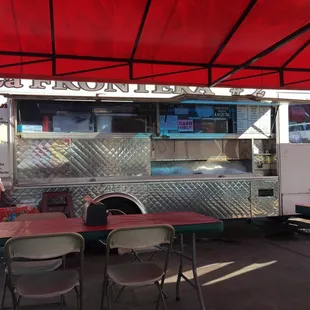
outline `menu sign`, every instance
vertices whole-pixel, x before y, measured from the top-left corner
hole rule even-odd
[[[237,106],[237,133],[241,133],[245,132],[248,128],[248,111],[247,106]]]
[[[271,107],[251,106],[237,106],[237,133],[254,134],[259,134],[270,135],[271,131]]]
[[[179,132],[193,132],[194,130],[194,121],[192,120],[185,120],[181,119],[183,120],[178,120],[178,126]]]
[[[260,107],[260,111],[259,120],[260,130],[267,135],[270,135],[271,133],[271,109],[268,107]]]
[[[257,106],[248,106],[248,129],[247,127],[246,133],[251,134],[257,134],[259,130],[258,124],[259,116],[259,107]]]
[[[248,109],[248,120],[251,122],[255,123],[259,118],[259,107],[257,106],[249,106]]]

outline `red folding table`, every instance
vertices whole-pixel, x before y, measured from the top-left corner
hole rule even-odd
[[[176,233],[181,235],[180,250],[174,252],[180,256],[180,262],[176,287],[176,299],[180,299],[179,293],[181,277],[191,284],[197,291],[201,309],[205,309],[204,303],[197,273],[196,260],[196,233],[201,232],[220,233],[223,229],[223,222],[217,219],[192,212],[168,212],[164,213],[143,214],[125,215],[116,215],[109,217],[107,225],[103,226],[94,226],[96,227],[85,226],[81,218],[76,218],[53,220],[31,221],[22,222],[0,223],[0,246],[4,246],[5,241],[12,237],[54,233],[73,232],[77,232],[83,235],[86,240],[91,240],[105,238],[109,232],[115,229],[123,227],[142,226],[146,226],[160,224],[171,224],[175,229]],[[183,274],[183,262],[184,258],[190,260],[192,264],[192,268],[194,279],[194,284]],[[190,234],[192,238],[191,256],[186,255],[184,252],[183,234]]]

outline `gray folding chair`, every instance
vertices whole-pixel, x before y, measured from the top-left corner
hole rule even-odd
[[[150,261],[154,258],[157,253],[157,252],[161,250],[159,247],[153,246],[154,247],[149,247],[136,249],[120,248],[117,249],[119,255],[133,255],[134,257],[135,258],[131,261],[133,262],[137,261],[142,262],[142,258],[139,256],[142,254],[150,253],[150,255],[148,259],[146,260]],[[108,212],[109,215],[125,215],[127,214],[123,211],[118,209],[109,209]]]
[[[105,298],[107,296],[107,302],[110,310],[112,309],[112,305],[109,294],[110,289],[115,284],[122,286],[122,288],[116,299],[117,301],[125,287],[142,287],[148,285],[156,285],[159,292],[156,309],[158,309],[161,300],[165,309],[167,309],[163,293],[163,287],[167,269],[170,254],[175,235],[174,228],[169,225],[156,225],[154,226],[136,227],[116,229],[110,233],[107,239],[107,244],[106,259],[104,273],[104,278],[101,303],[101,310],[103,309]],[[110,265],[110,249],[120,248],[139,249],[160,245],[161,244],[169,244],[163,268],[151,262],[144,262]]]
[[[30,236],[12,238],[7,241],[5,245],[5,255],[7,263],[8,273],[8,286],[11,290],[13,301],[14,309],[18,310],[20,302],[22,298],[42,299],[56,297],[61,297],[61,306],[63,309],[63,299],[65,294],[74,289],[77,296],[77,309],[82,310],[82,293],[84,248],[85,246],[83,237],[79,234],[75,233],[63,233],[61,234],[50,234]],[[44,272],[25,274],[20,275],[13,287],[13,272],[15,264],[19,263],[17,259],[27,259],[29,264],[36,263],[48,260],[54,260],[63,257],[70,253],[80,253],[80,266],[79,270],[70,270],[62,269],[57,271],[53,270],[47,272],[44,266]]]
[[[16,261],[11,265],[12,271],[12,275],[15,277],[20,276],[26,274],[33,274],[51,271],[58,269],[64,262],[62,258],[55,258],[55,259],[39,261],[38,260],[34,261]],[[56,219],[54,220],[66,218],[65,214],[58,212],[52,213],[42,213],[22,214],[17,217],[15,221],[30,221],[37,220]],[[5,270],[4,285],[2,297],[0,310],[4,309],[5,298],[7,289],[8,287],[11,293],[13,299],[14,298],[13,294],[14,290],[13,286],[9,286],[8,275],[8,267],[6,267]]]

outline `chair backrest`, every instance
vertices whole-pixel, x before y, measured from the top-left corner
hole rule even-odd
[[[169,225],[152,225],[154,226],[134,227],[129,227],[117,229],[112,231],[109,235],[107,239],[107,246],[111,249],[122,247],[123,248],[137,249],[160,245],[160,244],[167,243],[165,244],[173,243],[175,233],[173,227]]]
[[[64,219],[68,217],[63,213],[59,212],[50,212],[48,213],[33,213],[27,214],[27,213],[19,215],[16,219],[16,221],[31,221],[40,220],[59,219]]]
[[[18,237],[11,238],[7,241],[4,248],[5,252],[5,256],[8,268],[8,280],[11,286],[13,282],[12,267],[12,262],[17,259],[36,260],[46,260],[56,258],[64,258],[67,253],[80,252],[80,264],[79,268],[80,282],[82,283],[83,276],[84,254],[85,242],[83,237],[77,233],[63,233],[61,234],[52,234]]]
[[[64,256],[64,255],[75,252],[84,252],[85,245],[84,238],[80,234],[76,233],[63,233],[59,234],[49,234],[29,236],[17,237],[12,238],[7,241],[5,245],[5,255],[8,262],[9,262],[17,258],[30,259],[36,259],[40,260],[45,259],[50,259]]]
[[[110,250],[116,248],[139,249],[143,249],[147,247],[157,246],[161,244],[169,244],[167,251],[163,269],[164,273],[166,272],[168,264],[170,254],[175,235],[175,231],[173,227],[169,225],[152,225],[154,226],[134,227],[130,227],[122,228],[114,230],[108,235],[107,242],[107,246],[105,270],[105,275],[107,271],[107,267],[109,263],[109,258]]]
[[[107,239],[107,249],[105,263],[105,268],[104,273],[107,277],[107,270],[109,263],[110,250],[115,248],[138,249],[143,249],[149,247],[156,246],[162,244],[169,244],[166,254],[166,260],[165,258],[163,269],[165,275],[167,270],[171,250],[175,235],[175,232],[173,227],[169,225],[151,225],[153,226],[135,227],[128,227],[116,229],[110,232]]]

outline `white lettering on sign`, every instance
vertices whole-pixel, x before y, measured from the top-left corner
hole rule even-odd
[[[193,132],[194,130],[194,125],[193,120],[178,120],[178,128],[179,132]]]
[[[229,116],[229,107],[227,106],[214,106],[214,117],[217,118],[229,118],[230,114]]]
[[[251,89],[235,88],[227,88],[191,86],[158,85],[138,84],[129,84],[94,82],[60,81],[38,80],[17,79],[7,78],[0,78],[0,93],[16,95],[30,95],[69,96],[82,96],[103,98],[106,97],[119,97],[128,98],[132,97],[139,98],[169,98],[184,94],[187,95],[194,95],[198,97],[202,95],[226,96],[244,96],[260,98],[264,97],[277,99],[282,98],[307,100],[310,96],[310,91],[301,92],[292,90],[286,91],[281,90],[281,94],[278,90]]]

